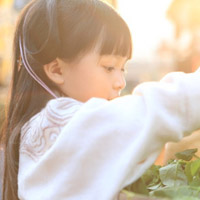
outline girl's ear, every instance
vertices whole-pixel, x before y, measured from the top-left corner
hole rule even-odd
[[[56,58],[55,60],[49,63],[44,65],[44,70],[48,78],[56,84],[58,85],[62,85],[64,82],[63,70],[63,66],[62,65],[60,61],[59,63],[59,59]]]

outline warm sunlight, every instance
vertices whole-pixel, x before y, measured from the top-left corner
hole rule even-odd
[[[150,57],[152,52],[160,40],[171,37],[173,31],[173,27],[170,22],[166,18],[166,12],[172,0],[150,0],[152,1],[146,0],[118,0],[118,9],[123,18],[125,19],[129,26],[131,30],[133,38],[134,50],[134,58],[143,57]]]

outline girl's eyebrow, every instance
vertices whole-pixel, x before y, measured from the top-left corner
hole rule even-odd
[[[123,64],[124,65],[129,59],[127,57],[123,57],[115,55],[101,55],[99,60],[101,61],[110,62],[116,63],[120,63],[123,61]],[[125,59],[124,62],[123,60],[124,58]]]

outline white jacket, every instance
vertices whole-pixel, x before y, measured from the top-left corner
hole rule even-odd
[[[177,141],[200,127],[200,72],[190,74],[178,73],[171,73],[166,76],[159,82],[144,83],[136,87],[132,95],[122,97],[109,101],[103,99],[93,98],[86,103],[82,103],[70,98],[59,98],[50,101],[44,109],[29,120],[22,129],[21,136],[20,156],[18,180],[19,193],[19,198],[23,200],[111,200],[117,198],[117,195],[122,188],[135,181],[153,164],[165,143],[169,141]]]

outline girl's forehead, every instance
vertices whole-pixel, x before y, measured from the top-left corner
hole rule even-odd
[[[123,63],[127,62],[128,58],[126,57],[121,56],[117,55],[109,54],[111,55],[100,55],[100,60],[99,58],[100,62],[108,62],[119,63]]]
[[[119,55],[110,54],[104,55],[100,55],[99,53],[92,51],[88,53],[87,53],[79,59],[78,59],[73,63],[74,65],[91,62],[99,64],[116,65],[122,66],[123,65],[127,62],[128,58],[128,57],[119,56]]]

